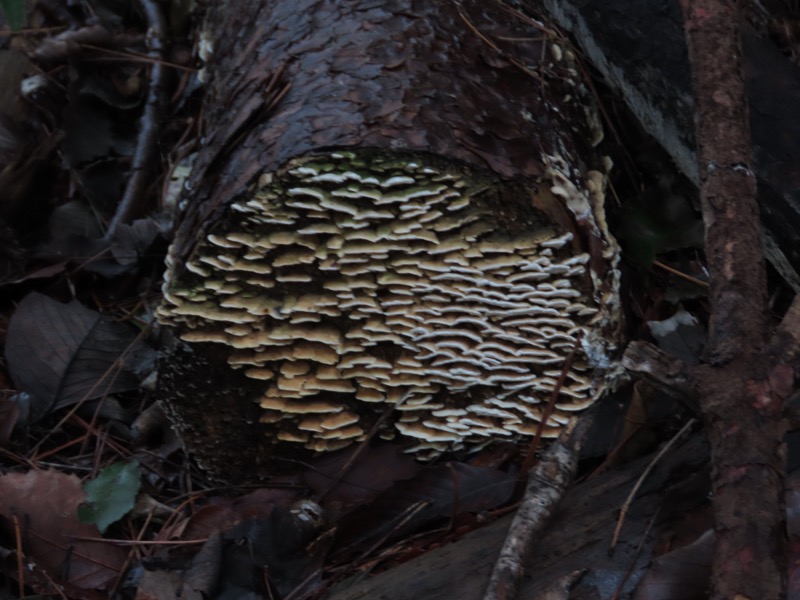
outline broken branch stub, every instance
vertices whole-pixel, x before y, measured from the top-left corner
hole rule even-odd
[[[558,396],[556,410],[545,425],[545,435],[555,436],[572,415],[598,398],[617,375],[619,334],[618,247],[606,228],[603,207],[605,178],[592,148],[601,135],[594,109],[569,53],[551,32],[515,21],[497,5],[472,2],[412,10],[405,2],[331,7],[314,1],[298,13],[297,3],[279,2],[265,17],[253,1],[244,8],[257,21],[248,44],[259,49],[257,58],[235,54],[224,31],[239,25],[241,16],[211,15],[220,58],[211,67],[209,143],[196,162],[185,211],[170,252],[159,319],[174,335],[161,366],[159,395],[200,465],[225,480],[253,480],[267,461],[333,450],[364,440],[388,406],[395,409],[378,436],[398,440],[422,458],[534,434],[566,357],[579,342],[581,349]],[[235,123],[237,116],[265,96],[241,94],[242,85],[257,78],[282,92],[280,100],[258,119]]]

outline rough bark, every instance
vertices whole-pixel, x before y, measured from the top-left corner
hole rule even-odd
[[[715,598],[780,598],[785,577],[785,541],[782,473],[783,404],[797,381],[798,371],[796,337],[798,302],[797,298],[778,333],[769,344],[761,241],[758,229],[754,171],[758,175],[760,205],[768,231],[782,241],[784,252],[797,267],[796,237],[798,208],[795,185],[789,183],[797,169],[785,163],[796,153],[796,118],[787,111],[799,89],[797,69],[746,28],[744,32],[744,57],[739,45],[738,16],[729,3],[699,0],[682,3],[690,52],[685,57],[679,3],[669,1],[660,4],[664,19],[650,20],[654,7],[619,1],[598,11],[589,1],[547,3],[564,26],[568,23],[595,62],[654,136],[666,147],[687,175],[700,185],[711,281],[712,318],[706,363],[694,369],[636,346],[625,355],[628,367],[697,400],[707,423],[714,464],[716,544],[712,585]],[[694,109],[697,120],[697,156],[694,151],[691,116]],[[743,72],[747,78],[751,111],[748,117]],[[756,163],[753,167],[748,125],[753,133]],[[688,78],[690,63],[693,71],[694,104]],[[797,290],[797,278],[790,273],[785,277]]]
[[[706,234],[706,253],[712,274],[710,298],[712,306],[706,364],[695,372],[695,381],[712,448],[715,527],[716,536],[712,583],[713,598],[782,598],[785,587],[786,562],[784,556],[786,541],[783,495],[784,458],[781,451],[784,429],[782,420],[783,394],[770,386],[767,372],[769,365],[762,353],[767,338],[766,287],[754,173],[751,168],[749,125],[741,63],[737,9],[717,0],[685,0],[683,4],[696,107],[696,129],[701,197]]]
[[[537,177],[544,173],[540,153],[555,150],[557,132],[579,120],[571,109],[561,114],[544,106],[569,94],[565,70],[555,66],[552,77],[525,68],[551,63],[546,33],[511,17],[497,1],[431,4],[408,1],[341,4],[307,0],[298,2],[250,0],[238,4],[235,11],[219,6],[207,20],[208,33],[216,46],[210,69],[211,81],[207,99],[206,136],[189,184],[194,193],[175,237],[177,261],[186,258],[195,240],[218,218],[232,198],[243,193],[261,173],[274,171],[291,158],[322,148],[350,146],[424,151],[457,159],[506,177]],[[588,157],[592,133],[587,132],[577,154]]]

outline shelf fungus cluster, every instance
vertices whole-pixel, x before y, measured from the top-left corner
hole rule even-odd
[[[249,386],[268,445],[317,451],[335,450],[365,439],[373,428],[384,439],[398,439],[421,457],[534,435],[569,355],[575,355],[543,433],[553,437],[572,414],[594,402],[614,377],[618,307],[617,248],[602,219],[603,176],[594,171],[577,178],[558,157],[547,157],[547,172],[536,185],[511,183],[474,167],[420,153],[347,149],[307,155],[261,177],[248,194],[234,201],[195,247],[179,275],[169,271],[158,316],[185,344],[214,347]]]

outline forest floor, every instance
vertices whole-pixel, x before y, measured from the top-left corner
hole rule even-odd
[[[159,150],[135,211],[107,235],[129,180],[129,169],[141,137],[140,119],[146,108],[150,65],[143,19],[111,1],[92,3],[94,14],[55,2],[42,2],[23,31],[12,33],[0,23],[0,340],[5,352],[0,371],[0,597],[123,598],[321,598],[331,586],[353,575],[385,571],[512,513],[519,499],[518,473],[528,448],[502,443],[469,458],[421,465],[392,447],[372,448],[341,473],[352,453],[337,453],[259,486],[218,486],[191,463],[152,397],[157,375],[157,327],[154,317],[177,198],[196,143],[202,107],[196,27],[189,3],[173,3],[169,17],[168,100],[156,130]],[[647,338],[690,364],[700,360],[708,311],[701,222],[693,188],[680,178],[655,144],[626,126],[628,139],[609,142],[628,147],[612,184],[622,205],[611,216],[626,253],[625,301],[631,338]],[[669,440],[691,417],[681,405],[640,384],[624,386],[597,411],[580,470],[582,480],[633,462]],[[684,531],[661,534],[661,554],[692,543],[709,527],[707,507],[699,507]],[[621,111],[610,96],[602,98],[610,115]],[[772,287],[774,299],[787,296],[777,279]],[[687,574],[678,567],[670,576],[681,581]]]

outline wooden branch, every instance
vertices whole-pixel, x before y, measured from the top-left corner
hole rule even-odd
[[[159,4],[151,0],[139,0],[140,6],[145,15],[148,26],[148,41],[150,48],[148,55],[155,60],[151,68],[145,108],[141,116],[136,148],[131,164],[130,175],[124,194],[108,227],[104,239],[108,242],[112,240],[119,225],[127,223],[136,212],[141,209],[142,200],[146,188],[150,182],[148,178],[156,154],[158,134],[160,130],[160,122],[163,110],[166,68],[162,63],[163,55],[163,37],[166,31],[166,24]]]
[[[716,270],[712,275],[710,296],[714,309],[708,326],[711,362],[726,362],[742,352],[741,342],[745,340],[756,350],[763,343],[766,330],[766,291],[761,232],[759,227],[755,177],[753,173],[747,108],[741,62],[741,54],[736,12],[720,0],[683,0],[687,37],[694,85],[701,200],[706,233],[706,251],[708,263]]]
[[[691,372],[688,366],[682,361],[664,352],[652,344],[642,341],[633,341],[627,346],[621,362],[628,372],[642,379],[651,385],[673,396],[677,394],[682,400],[692,403],[693,410],[696,404],[693,400],[696,396],[695,391],[692,387]]]
[[[750,144],[736,9],[724,0],[681,0],[694,87],[701,200],[706,233],[706,251],[711,277],[712,310],[707,363],[695,369],[694,378],[712,447],[715,530],[715,548],[712,579],[712,598],[782,598],[785,567],[782,556],[785,543],[781,452],[782,399],[770,388],[767,363],[762,352],[767,335],[765,275]]]
[[[529,562],[535,545],[536,535],[548,525],[556,507],[563,497],[576,472],[581,443],[588,428],[589,418],[585,417],[572,422],[555,443],[546,450],[541,461],[531,470],[525,492],[525,497],[514,517],[485,591],[483,600],[505,600],[515,598],[524,572],[524,565]]]

